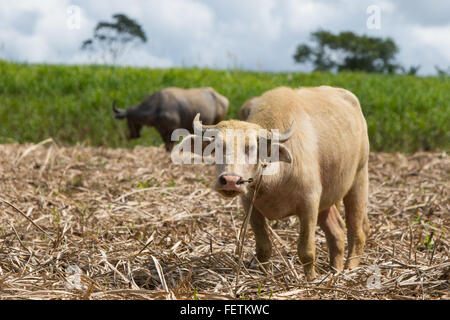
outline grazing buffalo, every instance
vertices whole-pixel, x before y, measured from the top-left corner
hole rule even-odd
[[[369,143],[366,123],[358,100],[355,95],[346,90],[327,86],[296,89],[282,87],[271,90],[260,96],[251,107],[251,111],[245,122],[236,120],[223,121],[213,126],[201,125],[198,115],[193,123],[196,132],[215,132],[213,139],[208,133],[209,140],[226,150],[231,144],[232,153],[225,152],[226,156],[246,157],[251,152],[266,153],[274,147],[278,149],[278,161],[268,166],[278,165],[278,170],[274,173],[261,175],[264,170],[261,161],[224,161],[216,164],[217,174],[214,189],[226,197],[240,196],[246,213],[249,210],[257,182],[261,176],[260,188],[256,196],[250,222],[255,235],[257,259],[263,263],[269,260],[272,250],[266,219],[274,220],[296,215],[300,221],[300,235],[298,245],[298,252],[308,282],[315,278],[315,230],[318,223],[325,233],[330,255],[330,264],[333,269],[341,271],[344,267],[344,227],[347,226],[348,248],[348,255],[345,267],[354,268],[358,266],[369,230],[369,225],[367,216]],[[239,144],[224,133],[231,130],[241,130],[249,137],[253,135],[256,139],[248,139]],[[345,225],[334,205],[342,199],[344,200],[345,210]],[[269,130],[277,129],[284,133],[273,132],[264,136],[259,133],[261,129]],[[266,140],[264,145],[259,143],[262,139]]]
[[[171,135],[174,129],[183,128],[192,131],[192,122],[196,114],[199,112],[204,123],[209,124],[215,124],[225,119],[227,112],[229,103],[227,98],[219,94],[212,88],[203,88],[185,89],[170,87],[158,91],[151,95],[140,103],[125,110],[118,109],[113,102],[114,119],[127,119],[129,130],[129,139],[139,138],[141,130],[144,125],[148,126],[152,126],[156,128],[164,141],[166,150],[171,151],[175,143],[171,139]]]

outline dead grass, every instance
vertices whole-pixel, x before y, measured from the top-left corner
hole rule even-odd
[[[371,188],[369,214],[372,230],[360,268],[338,274],[329,273],[327,250],[323,233],[317,229],[317,266],[319,278],[315,283],[306,283],[296,252],[298,221],[294,218],[271,223],[275,251],[268,271],[259,270],[253,259],[254,243],[252,231],[248,232],[239,284],[235,283],[236,256],[234,252],[243,218],[243,212],[238,200],[225,200],[209,189],[213,170],[211,166],[178,166],[171,163],[170,158],[161,148],[139,147],[132,150],[82,147],[59,148],[50,140],[38,145],[0,145],[0,299],[231,299],[449,299],[450,262],[449,257],[449,203],[448,198],[450,161],[446,153],[419,153],[409,156],[398,154],[372,154],[370,161]]]

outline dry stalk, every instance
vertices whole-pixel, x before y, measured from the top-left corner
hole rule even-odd
[[[260,187],[263,175],[261,170],[254,191],[249,209],[245,216],[244,221],[241,227],[239,235],[239,239],[237,247],[238,261],[236,271],[235,293],[237,291],[237,287],[239,283],[239,278],[240,270],[242,262],[243,250],[248,224],[253,210],[255,200]],[[267,165],[266,163],[262,163],[262,171]]]
[[[236,248],[244,233],[245,216],[231,214],[242,209],[236,199],[225,199],[210,189],[210,183],[214,177],[214,168],[208,165],[182,166],[173,164],[163,148],[137,147],[130,149],[95,148],[80,145],[71,147],[57,146],[49,140],[37,145],[0,145],[0,299],[192,299],[195,291],[199,299],[233,299],[238,291],[241,298],[258,299],[448,299],[450,287],[450,229],[449,177],[450,158],[444,153],[420,152],[412,155],[371,153],[369,164],[370,189],[368,210],[371,229],[360,268],[331,275],[327,246],[323,232],[318,227],[316,235],[316,266],[320,282],[308,284],[297,258],[298,222],[294,217],[269,224],[271,237],[276,247],[266,269],[245,262],[247,251],[242,247],[240,261],[241,268],[238,282]],[[249,248],[254,248],[255,242],[250,230],[242,243]],[[380,279],[380,288],[367,287],[371,277]],[[433,231],[435,238],[429,236]]]

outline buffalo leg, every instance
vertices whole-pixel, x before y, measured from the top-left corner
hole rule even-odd
[[[343,228],[343,222],[336,208],[333,205],[331,208],[320,212],[318,218],[318,223],[322,230],[324,231],[330,256],[330,264],[331,268],[338,271],[342,271],[344,266],[344,256],[345,236]]]
[[[172,141],[171,138],[172,137],[171,132],[167,131],[168,132],[160,132],[161,135],[165,145],[165,148],[167,152],[171,152],[176,142],[177,141]]]
[[[367,216],[368,186],[368,171],[367,166],[360,170],[356,176],[353,186],[344,198],[346,224],[347,228],[348,244],[348,256],[346,264],[347,268],[352,269],[358,267],[360,260],[360,256],[362,255],[366,238],[369,232],[369,228]]]
[[[300,222],[300,235],[298,245],[298,252],[299,258],[303,266],[307,281],[311,281],[315,279],[316,275],[314,266],[315,258],[315,229],[317,224],[318,212],[318,203],[316,204],[310,203],[306,210],[302,212],[299,216]]]
[[[272,253],[272,244],[269,237],[269,232],[266,220],[265,218],[257,209],[253,207],[252,213],[250,219],[250,223],[253,231],[255,235],[256,249],[256,256],[259,262],[263,263],[267,262],[270,258]]]
[[[165,141],[165,148],[167,152],[171,152],[175,144],[175,142],[171,141]]]
[[[272,253],[272,244],[269,237],[269,232],[267,224],[266,219],[260,212],[260,211],[253,207],[251,216],[250,217],[250,224],[255,236],[256,250],[256,256],[259,262],[263,263],[267,262],[270,258]],[[242,203],[244,207],[245,212],[248,212],[250,205],[250,201],[246,199],[242,198]]]

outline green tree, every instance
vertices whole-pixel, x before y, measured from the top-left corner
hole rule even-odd
[[[370,72],[395,73],[401,67],[394,63],[394,58],[399,49],[391,38],[384,39],[375,37],[370,37],[365,35],[359,36],[352,32],[342,32],[336,35],[327,31],[319,30],[311,34],[311,39],[316,45],[299,44],[294,55],[294,60],[299,63],[312,62],[316,71],[329,71],[356,70]]]
[[[129,18],[126,15],[118,13],[113,15],[113,22],[100,21],[95,28],[93,37],[84,41],[81,46],[81,49],[93,53],[98,53],[103,61],[104,62],[111,61],[114,65],[120,57],[132,47],[140,43],[145,43],[147,39],[146,35],[141,26],[136,21]]]

